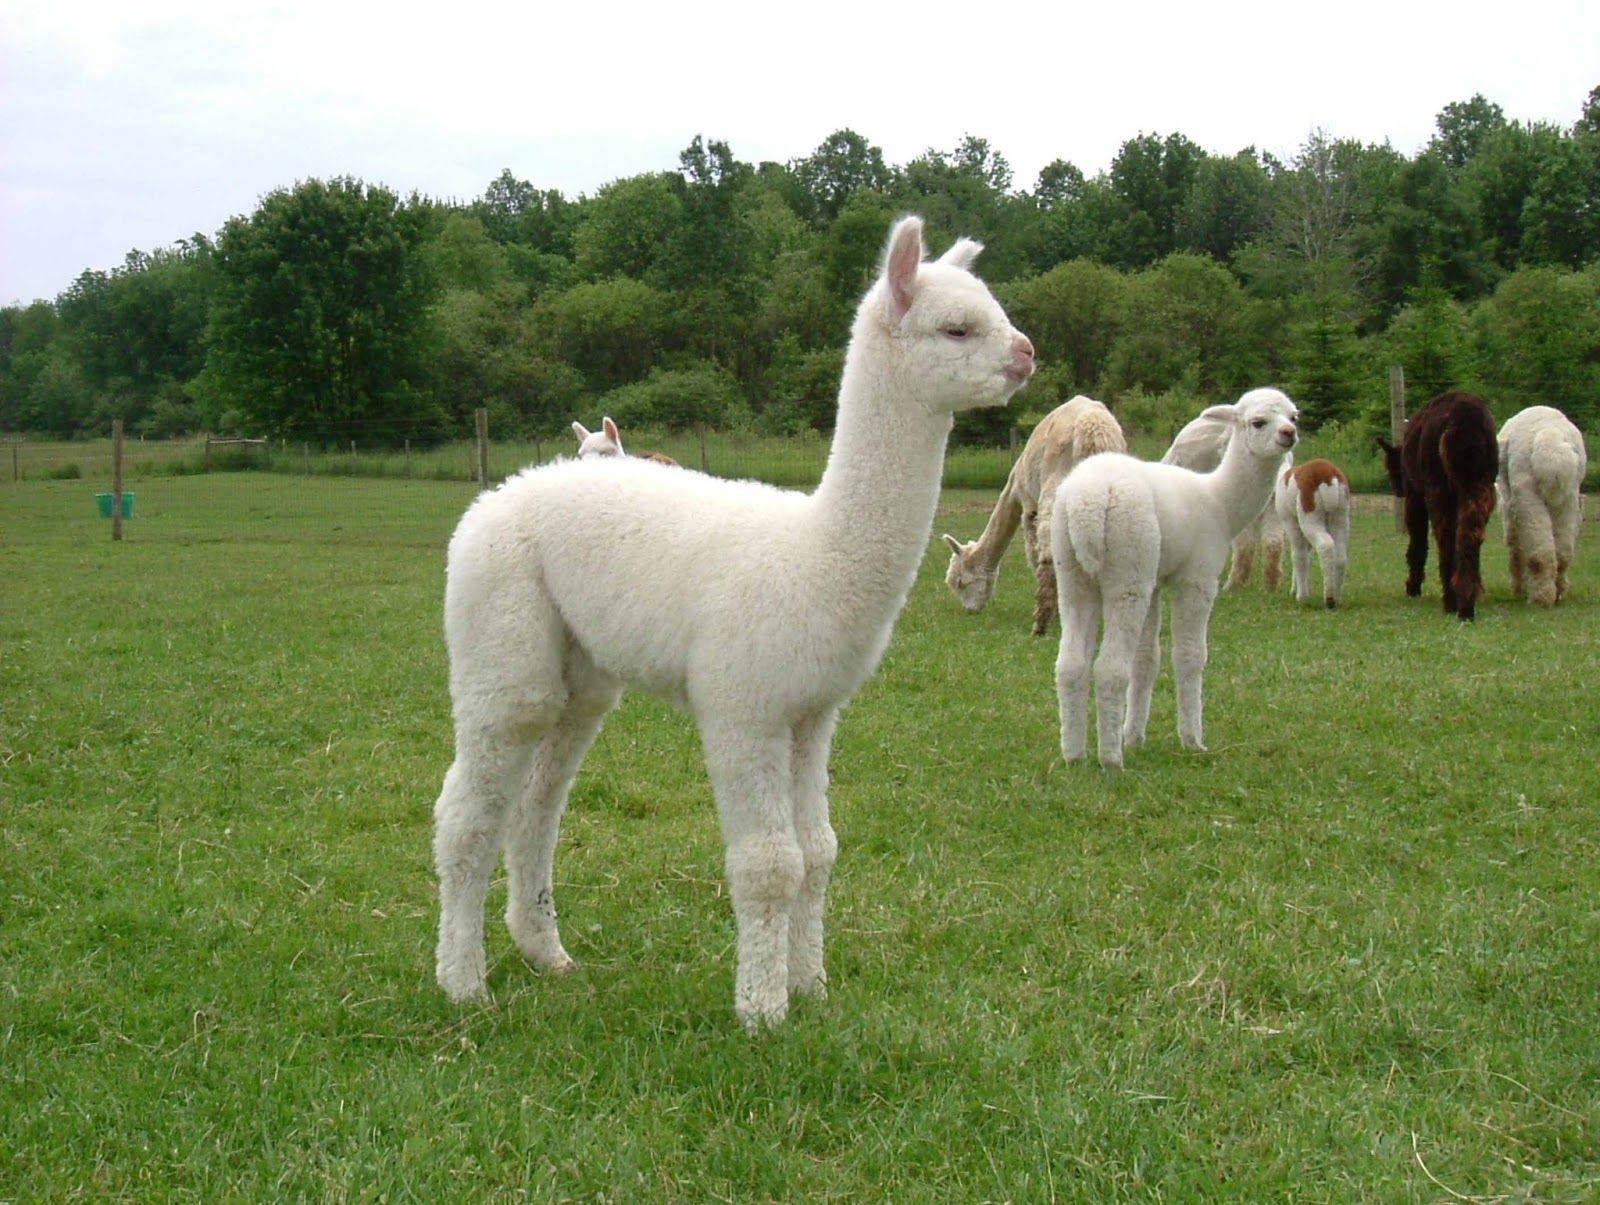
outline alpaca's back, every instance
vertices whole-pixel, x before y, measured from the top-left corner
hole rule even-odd
[[[560,462],[524,472],[480,497],[466,513],[449,547],[445,626],[452,650],[472,644],[481,610],[503,608],[508,598],[548,600],[575,641],[601,669],[660,695],[680,699],[691,660],[717,646],[757,659],[763,640],[788,646],[783,633],[805,630],[815,601],[804,598],[805,584],[783,573],[805,557],[807,496],[753,482],[724,480],[631,458]]]
[[[1078,463],[1097,453],[1126,451],[1126,443],[1120,426],[1104,404],[1086,396],[1078,395],[1050,412],[1031,433],[1016,468],[1024,509],[1046,511],[1059,484]]]

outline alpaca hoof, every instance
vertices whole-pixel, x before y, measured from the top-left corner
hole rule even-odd
[[[1120,754],[1115,756],[1107,755],[1102,755],[1099,759],[1101,767],[1106,770],[1120,772],[1123,768],[1123,760]]]
[[[795,980],[790,983],[789,990],[792,995],[820,1001],[827,998],[827,981],[825,975],[820,974],[813,976]]]
[[[780,1002],[763,1006],[750,1001],[741,1001],[736,1006],[736,1012],[746,1032],[753,1036],[767,1029],[775,1028],[783,1024],[787,1015],[787,999]]]
[[[524,960],[542,973],[559,975],[569,973],[577,968],[577,963],[563,948],[557,935],[552,931],[524,936],[514,934],[514,940]]]
[[[436,972],[437,982],[450,1001],[455,1004],[485,1002],[489,999],[481,956],[476,967],[454,964],[450,965],[440,964]]]
[[[1337,605],[1337,600],[1330,598],[1325,600],[1325,607],[1330,610],[1336,609]]]

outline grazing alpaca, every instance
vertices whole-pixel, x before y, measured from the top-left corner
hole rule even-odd
[[[1034,428],[978,540],[963,543],[947,533],[942,537],[952,552],[945,581],[967,611],[978,612],[988,603],[995,587],[999,562],[1020,524],[1023,531],[1026,557],[1037,579],[1032,634],[1044,635],[1057,613],[1057,597],[1049,528],[1052,501],[1060,482],[1074,465],[1096,452],[1126,450],[1125,440],[1119,424],[1104,403],[1079,395],[1055,409]]]
[[[1263,588],[1274,592],[1279,584],[1283,533],[1269,503],[1258,517],[1233,539],[1226,588],[1230,589],[1248,584],[1258,548],[1263,552]],[[1187,424],[1174,439],[1161,461],[1203,473],[1212,472],[1220,463],[1234,427],[1230,421],[1213,417],[1209,409]]]
[[[1272,493],[1277,468],[1297,440],[1297,409],[1287,396],[1275,389],[1256,389],[1231,405],[1211,407],[1207,415],[1234,428],[1221,462],[1211,474],[1111,453],[1091,457],[1070,474],[1056,494],[1053,525],[1054,557],[1062,610],[1062,636],[1056,666],[1063,756],[1070,762],[1085,757],[1091,656],[1103,619],[1104,633],[1093,670],[1098,709],[1098,756],[1103,767],[1121,768],[1124,749],[1144,740],[1159,655],[1160,589],[1171,588],[1172,662],[1177,683],[1179,736],[1184,747],[1202,749],[1202,680],[1209,618],[1230,541],[1257,517]]]
[[[1327,608],[1335,608],[1341,600],[1348,555],[1351,514],[1350,493],[1347,476],[1330,461],[1318,458],[1296,466],[1287,457],[1275,487],[1274,510],[1288,540],[1292,556],[1294,597],[1302,603],[1310,597],[1309,572],[1311,550],[1315,549],[1323,576],[1323,596]]]
[[[1399,449],[1379,436],[1394,493],[1405,500],[1405,520],[1409,535],[1407,596],[1420,596],[1426,563],[1430,520],[1438,551],[1444,610],[1468,621],[1474,618],[1476,601],[1481,595],[1480,550],[1494,506],[1498,458],[1494,420],[1484,400],[1470,393],[1451,390],[1432,399],[1409,420]]]
[[[1534,406],[1517,413],[1498,432],[1499,471],[1496,483],[1508,547],[1513,591],[1538,606],[1552,606],[1567,593],[1567,572],[1573,558],[1582,517],[1582,485],[1588,460],[1581,432],[1561,411],[1549,406]]]
[[[578,459],[625,455],[617,426],[610,417],[605,416],[601,431],[592,433],[579,422],[572,422],[572,429],[579,442]],[[636,458],[676,466],[678,462],[660,452],[647,451],[636,454]]]
[[[450,541],[444,606],[457,751],[435,808],[435,855],[441,899],[436,978],[453,1001],[486,994],[483,913],[489,878],[503,846],[508,867],[507,923],[520,952],[537,968],[560,972],[574,965],[559,940],[552,894],[553,848],[572,779],[607,714],[629,683],[688,708],[698,724],[726,844],[725,866],[737,925],[736,1012],[750,1028],[784,1019],[790,992],[823,993],[823,898],[837,848],[826,801],[829,750],[838,712],[876,668],[918,571],[937,502],[945,445],[957,410],[1004,404],[1034,370],[1033,348],[969,269],[981,246],[963,238],[937,261],[923,263],[922,219],[908,216],[893,227],[879,278],[859,305],[844,366],[833,445],[822,480],[813,495],[614,458],[563,460],[518,474],[471,505]]]

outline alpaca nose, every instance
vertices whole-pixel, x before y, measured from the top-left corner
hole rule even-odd
[[[1007,369],[1007,374],[1018,380],[1026,380],[1036,368],[1033,345],[1026,335],[1019,332],[1014,335],[1010,348],[1014,365]]]
[[[1018,332],[1012,343],[1012,352],[1019,358],[1025,358],[1031,361],[1035,356],[1034,346],[1026,335]]]

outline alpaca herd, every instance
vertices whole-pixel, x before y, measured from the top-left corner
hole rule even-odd
[[[877,276],[857,308],[840,384],[833,441],[820,485],[809,494],[691,472],[656,454],[629,455],[610,416],[595,433],[574,422],[578,456],[522,471],[472,503],[449,542],[444,610],[456,752],[435,805],[434,857],[441,895],[435,976],[453,1002],[487,996],[483,915],[491,876],[503,854],[507,885],[506,923],[517,949],[534,968],[559,974],[574,966],[559,937],[552,884],[558,831],[575,776],[605,719],[630,684],[682,707],[696,720],[720,820],[736,931],[735,1013],[751,1031],[783,1021],[793,995],[825,995],[824,904],[837,847],[827,799],[830,748],[841,709],[877,669],[929,543],[947,439],[958,411],[1006,404],[1034,373],[1034,350],[972,270],[981,245],[963,238],[937,259],[925,260],[921,218],[893,224]],[[1097,760],[1113,770],[1145,739],[1160,654],[1161,594],[1169,596],[1179,743],[1203,750],[1202,695],[1210,618],[1229,551],[1240,583],[1259,542],[1270,589],[1284,539],[1291,548],[1295,600],[1310,600],[1310,553],[1318,553],[1327,608],[1341,603],[1348,560],[1351,496],[1347,476],[1326,459],[1294,464],[1300,414],[1286,393],[1263,387],[1202,412],[1157,464],[1128,455],[1121,427],[1102,402],[1075,396],[1034,429],[978,539],[943,538],[952,553],[945,581],[967,611],[981,611],[994,592],[1000,558],[1020,526],[1035,581],[1033,634],[1062,621],[1055,671],[1061,753],[1069,763],[1086,757],[1090,683],[1097,699]],[[1446,609],[1470,620],[1479,594],[1478,550],[1499,489],[1515,587],[1541,606],[1564,596],[1575,543],[1585,465],[1582,436],[1557,410],[1535,406],[1496,431],[1481,398],[1447,393],[1422,409],[1386,460],[1410,528],[1408,594],[1419,593],[1430,521],[1438,543]]]

